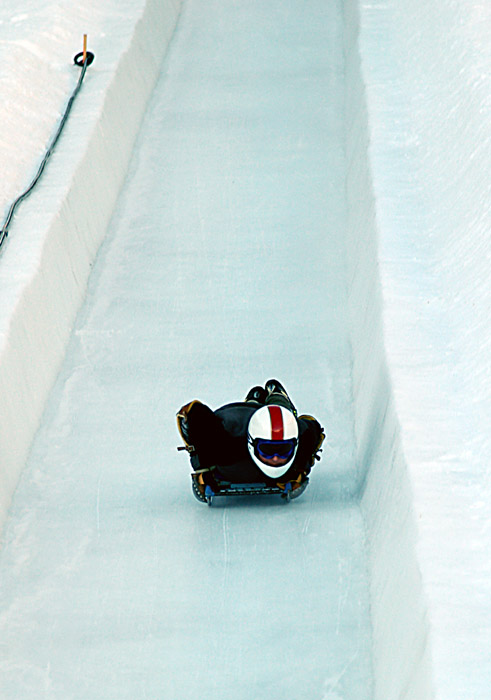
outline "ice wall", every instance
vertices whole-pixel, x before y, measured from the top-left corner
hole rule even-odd
[[[82,301],[93,260],[103,237],[124,177],[134,140],[148,99],[156,79],[179,12],[180,0],[147,0],[128,40],[112,70],[89,72],[92,90],[82,90],[77,101],[76,115],[70,119],[64,135],[64,145],[50,162],[49,177],[45,176],[42,188],[32,195],[16,218],[16,228],[22,229],[22,238],[13,227],[7,246],[2,252],[0,330],[0,524],[2,524],[44,407],[45,401],[59,368],[76,313]],[[73,173],[69,182],[62,182],[59,173]]]
[[[346,29],[361,28],[358,40],[364,98],[359,100],[356,56],[348,61],[348,112],[353,119],[348,132],[350,233],[374,266],[353,252],[350,259],[353,308],[352,327],[359,463],[370,467],[362,498],[367,520],[372,558],[372,596],[377,697],[488,698],[491,685],[491,604],[489,599],[491,500],[489,469],[491,461],[491,400],[489,362],[491,288],[488,281],[491,220],[491,187],[488,175],[491,152],[489,84],[491,7],[471,0],[451,0],[446,3],[411,2],[410,6],[387,2],[360,2],[345,5],[351,15]],[[375,257],[369,247],[373,242],[378,247]],[[431,641],[431,691],[429,637]]]
[[[417,536],[411,490],[405,458],[402,450],[398,420],[395,409],[384,344],[382,296],[379,272],[379,208],[374,187],[371,157],[371,135],[364,72],[359,49],[360,14],[358,0],[345,2],[347,199],[348,211],[347,234],[350,328],[353,358],[353,383],[357,463],[359,471],[361,503],[366,522],[370,562],[375,700],[424,700],[433,697],[426,611],[420,570],[416,553]]]
[[[417,0],[408,4],[359,1],[362,15],[360,45],[370,121],[370,156],[376,200],[380,276],[382,281],[385,346],[418,524],[417,553],[428,603],[435,696],[444,700],[487,700],[491,686],[491,598],[489,594],[491,575],[491,398],[490,345],[491,339],[489,266],[491,246],[491,181],[488,174],[491,161],[491,42],[491,5],[473,0],[450,0],[440,4]]]

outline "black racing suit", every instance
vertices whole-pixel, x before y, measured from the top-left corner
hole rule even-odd
[[[191,445],[195,454],[192,462],[195,470],[212,469],[216,479],[237,483],[265,483],[269,485],[275,484],[276,480],[270,478],[261,471],[249,454],[247,439],[247,430],[250,418],[261,405],[252,401],[231,403],[213,411],[207,406],[197,401],[190,404],[186,417],[186,442]],[[282,482],[291,481],[309,473],[324,437],[323,430],[317,420],[310,416],[301,416],[297,418],[299,430],[298,446],[294,461],[286,473],[277,479]]]

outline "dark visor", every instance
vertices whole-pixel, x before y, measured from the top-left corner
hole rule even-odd
[[[256,452],[259,456],[265,459],[270,459],[276,456],[282,459],[288,459],[293,455],[297,443],[296,439],[278,441],[274,441],[262,439],[257,439],[254,444]]]

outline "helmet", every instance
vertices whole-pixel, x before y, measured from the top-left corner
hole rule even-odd
[[[275,478],[283,476],[289,468],[294,460],[298,444],[298,425],[293,412],[284,407],[276,405],[267,405],[260,408],[251,416],[248,427],[248,447],[251,457],[255,463],[267,477]],[[263,460],[272,460],[277,456],[280,460],[280,464],[267,463]]]

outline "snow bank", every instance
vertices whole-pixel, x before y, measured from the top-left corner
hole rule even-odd
[[[148,0],[136,11],[131,4],[126,8],[134,19],[121,37],[110,39],[111,51],[120,46],[121,52],[110,60],[104,42],[104,32],[99,33],[100,44],[92,43],[88,47],[96,53],[96,63],[88,71],[84,85],[64,134],[39,187],[21,208],[14,221],[6,247],[2,252],[0,279],[2,302],[0,313],[0,465],[0,525],[4,518],[35,432],[38,426],[46,399],[60,366],[75,316],[84,296],[87,280],[94,257],[102,240],[124,176],[134,140],[176,21],[180,4],[179,0]],[[40,56],[30,67],[52,74]],[[68,172],[74,174],[69,182],[62,182],[61,175]],[[31,97],[28,84],[25,99],[29,108]],[[34,125],[37,115],[30,113]],[[59,84],[54,91],[59,98]],[[53,16],[49,24],[53,32]],[[31,79],[36,82],[35,70]]]
[[[357,0],[345,4],[347,94],[346,98],[347,172],[347,200],[348,208],[347,237],[350,328],[353,357],[353,383],[357,461],[359,471],[361,503],[366,522],[370,564],[375,700],[403,699],[424,700],[432,697],[427,620],[420,572],[416,552],[417,538],[411,488],[399,433],[399,428],[387,366],[382,319],[382,297],[379,274],[378,219],[370,156],[370,127],[363,73],[359,50],[359,13]]]

